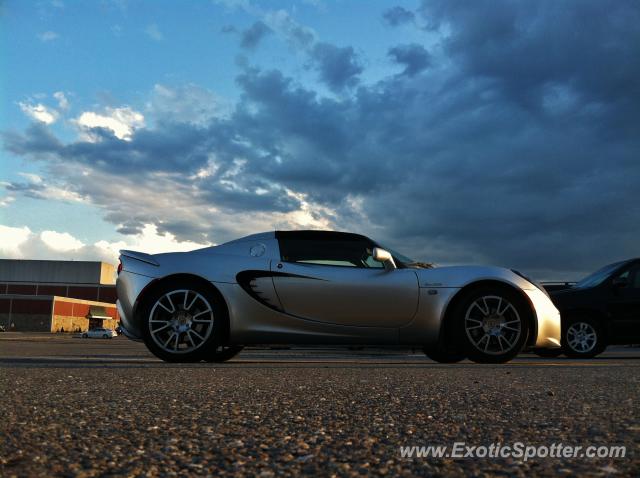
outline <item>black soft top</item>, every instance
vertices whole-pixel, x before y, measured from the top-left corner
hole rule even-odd
[[[319,230],[296,230],[294,231],[275,231],[275,237],[279,240],[299,240],[334,241],[349,241],[374,243],[371,239],[365,236],[358,234],[346,232]]]

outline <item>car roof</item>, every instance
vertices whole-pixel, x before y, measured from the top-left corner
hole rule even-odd
[[[278,230],[253,234],[229,241],[223,244],[230,244],[240,242],[265,240],[274,239],[285,239],[331,241],[339,240],[342,241],[362,241],[373,242],[371,239],[363,235],[349,232],[326,230]]]
[[[366,236],[354,233],[337,231],[323,230],[293,230],[291,231],[275,231],[275,237],[278,239],[301,240],[338,241],[365,241],[370,242],[371,240]]]

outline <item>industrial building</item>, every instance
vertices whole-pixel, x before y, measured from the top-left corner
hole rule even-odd
[[[20,260],[0,259],[0,325],[9,331],[54,332],[82,332],[94,327],[116,328],[119,318],[116,308],[115,271],[113,265],[102,262],[80,261]]]

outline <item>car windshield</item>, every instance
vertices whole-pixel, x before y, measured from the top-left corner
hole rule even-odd
[[[621,261],[605,266],[576,283],[574,287],[579,288],[583,288],[594,287],[600,284],[610,276],[610,275],[627,261]]]

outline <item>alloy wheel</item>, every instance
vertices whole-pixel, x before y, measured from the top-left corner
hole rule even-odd
[[[578,321],[571,324],[568,328],[566,334],[567,343],[570,348],[576,352],[581,353],[589,353],[594,349],[597,343],[597,333],[594,327],[590,323]]]
[[[510,352],[517,344],[522,333],[522,320],[516,308],[504,297],[493,295],[481,296],[473,301],[466,311],[464,323],[467,338],[476,349],[484,353],[492,355],[500,355]]]
[[[202,346],[212,334],[214,326],[214,315],[212,307],[205,297],[199,293],[192,290],[182,289],[165,293],[155,303],[151,310],[148,324],[151,337],[156,344],[163,350],[172,354],[184,354],[192,352]]]

